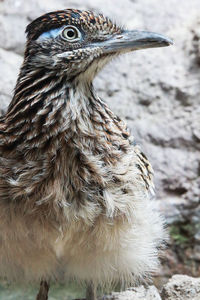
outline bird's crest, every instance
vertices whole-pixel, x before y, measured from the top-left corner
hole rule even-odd
[[[51,12],[41,16],[28,25],[26,29],[26,32],[29,39],[36,40],[41,34],[50,30],[58,28],[67,25],[78,25],[86,28],[93,31],[95,30],[95,28],[99,30],[106,29],[111,33],[119,32],[120,29],[109,18],[105,17],[101,14],[95,14],[90,11],[84,11],[73,9],[65,9],[67,10],[62,10],[54,12]]]

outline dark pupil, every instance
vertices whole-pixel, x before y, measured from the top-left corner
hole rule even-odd
[[[70,39],[71,38],[75,36],[75,33],[72,29],[67,31],[67,35]]]

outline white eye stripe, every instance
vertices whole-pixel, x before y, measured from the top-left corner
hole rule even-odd
[[[45,32],[40,35],[38,39],[39,41],[42,40],[53,38],[55,38],[60,35],[60,34],[65,27],[65,26],[62,27],[54,29],[52,29],[49,31]]]

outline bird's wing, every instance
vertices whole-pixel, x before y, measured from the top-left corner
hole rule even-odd
[[[138,161],[137,163],[137,167],[139,170],[142,178],[145,184],[145,186],[147,190],[153,198],[155,195],[153,179],[153,169],[148,159],[144,153],[143,153],[138,145],[134,145],[134,150],[137,156]]]
[[[134,147],[134,151],[135,151],[137,157],[137,161],[136,165],[138,169],[145,184],[145,186],[147,190],[150,194],[153,197],[155,194],[154,190],[153,175],[154,174],[153,169],[148,159],[144,153],[142,151],[135,141],[133,137],[133,136],[130,135],[130,131],[127,126],[125,122],[118,117],[116,117],[117,119],[118,126],[119,126],[121,131],[124,138],[128,139],[130,144]]]

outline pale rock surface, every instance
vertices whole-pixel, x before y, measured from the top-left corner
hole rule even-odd
[[[14,53],[0,48],[0,100],[0,111],[1,113],[6,110],[6,108],[9,102],[10,102],[11,96],[13,92],[14,86],[14,84],[18,75],[20,66],[22,62],[22,57]]]
[[[166,285],[164,285],[162,292],[162,300],[200,300],[200,278],[195,278],[184,275],[174,275],[169,281]]]
[[[150,286],[146,287],[142,286],[136,287],[123,292],[117,293],[113,293],[109,296],[102,298],[105,300],[200,300],[200,278],[196,278],[183,275],[175,275],[163,286],[161,296],[155,286]]]
[[[104,297],[105,300],[162,300],[155,286],[143,287],[145,286],[138,286],[140,287],[133,288],[123,292],[118,293],[114,292],[109,296]]]

